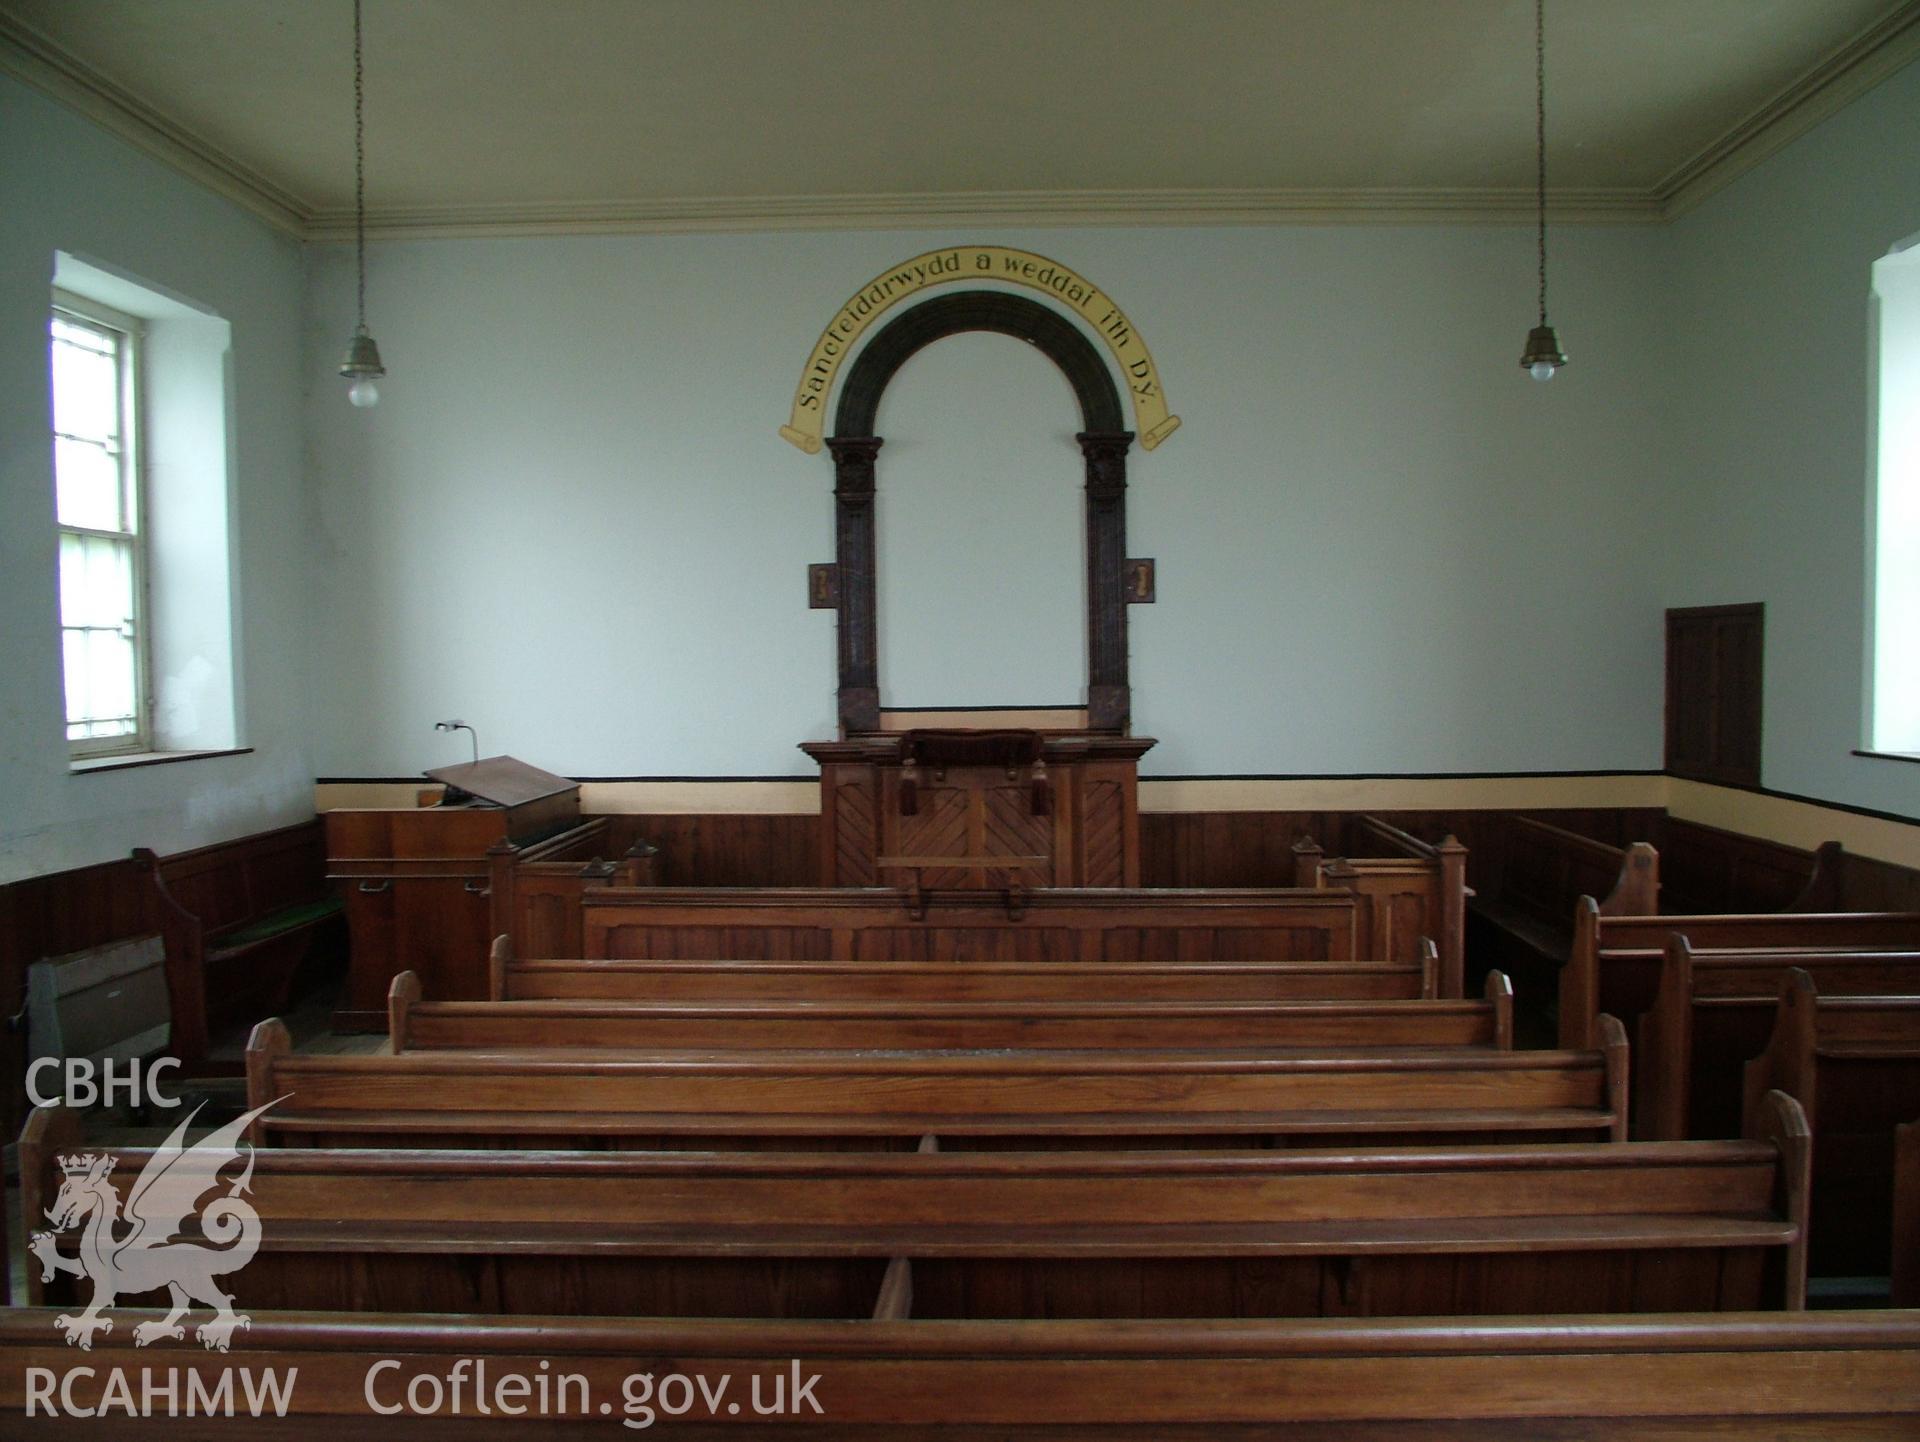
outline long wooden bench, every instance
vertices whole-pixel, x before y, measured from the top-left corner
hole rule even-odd
[[[1827,841],[1811,852],[1668,815],[1660,821],[1654,838],[1661,854],[1661,900],[1668,910],[1687,913],[1832,912],[1848,909],[1844,882],[1850,863],[1839,841]]]
[[[606,888],[591,892],[583,902],[584,954],[593,959],[875,960],[1034,963],[1338,960],[1383,960],[1356,952],[1358,902],[1343,891],[1070,889],[920,892],[896,888],[733,889]]]
[[[1002,963],[657,961],[553,959],[518,960],[504,937],[495,942],[492,996],[497,1000],[809,1001],[825,1004],[853,1001],[950,1002],[985,1000],[1062,1002],[1145,1001],[1405,1000],[1435,996],[1432,956],[1417,965],[1355,961],[1266,963],[1252,962],[1006,964]]]
[[[1475,916],[1513,938],[1521,948],[1554,963],[1566,958],[1571,940],[1567,921],[1576,900],[1583,896],[1598,897],[1602,915],[1648,914],[1656,911],[1659,892],[1659,856],[1645,841],[1619,848],[1522,814],[1501,817],[1495,876],[1480,879],[1472,905]]]
[[[1294,844],[1295,887],[1349,889],[1360,901],[1356,955],[1409,962],[1418,958],[1422,942],[1430,939],[1438,951],[1440,996],[1463,997],[1465,937],[1467,849],[1451,836],[1434,845],[1372,816],[1360,816],[1350,827],[1350,855],[1332,859],[1309,837]]]
[[[236,1284],[247,1307],[483,1313],[870,1317],[890,1271],[909,1274],[894,1314],[954,1318],[1321,1316],[1724,1310],[1803,1306],[1807,1130],[1795,1104],[1781,1095],[1764,1106],[1755,1139],[1733,1142],[1185,1154],[760,1155],[264,1150],[249,1158],[246,1195],[260,1220],[260,1250]],[[44,1107],[22,1133],[23,1210],[49,1216],[68,1179],[58,1160],[80,1150],[81,1122],[72,1112]],[[92,1293],[74,1262],[81,1238],[36,1236],[42,1266],[29,1265],[28,1302],[84,1304]],[[108,1180],[126,1192],[158,1153],[133,1148],[113,1153]]]
[[[1218,1049],[1471,1047],[1512,1048],[1512,991],[1502,973],[1490,974],[1482,1001],[1422,1000],[1377,1002],[955,1001],[874,1002],[422,1001],[419,977],[406,971],[395,978],[390,994],[389,1035],[392,1052],[531,1047],[641,1049],[869,1048],[888,1050],[965,1049]]]
[[[1920,913],[1870,913],[1864,912],[1725,915],[1606,915],[1591,897],[1581,897],[1575,908],[1574,941],[1570,959],[1560,978],[1559,1035],[1562,1046],[1585,1044],[1595,1017],[1604,1012],[1616,1016],[1631,1030],[1654,1001],[1668,937],[1684,934],[1696,951],[1778,949],[1882,951],[1920,950]]]
[[[271,1020],[257,1027],[248,1051],[250,1107],[285,1098],[257,1124],[264,1138],[324,1145],[442,1145],[481,1138],[497,1146],[768,1147],[805,1138],[852,1149],[910,1148],[929,1133],[956,1147],[1059,1146],[1444,1145],[1463,1139],[1624,1140],[1628,1057],[1624,1033],[1603,1023],[1603,1047],[1570,1052],[1416,1051],[1239,1056],[1150,1051],[983,1053],[758,1051],[623,1057],[533,1051],[352,1056],[293,1053],[285,1026]]]
[[[187,1071],[205,1070],[211,1034],[284,1010],[304,964],[345,958],[345,931],[341,902],[327,890],[323,840],[319,823],[315,821],[165,857],[141,847],[131,855],[147,876],[149,925],[164,938],[171,1019],[168,1053],[180,1059]]]
[[[604,1437],[621,1424],[751,1424],[750,1397],[785,1399],[782,1431],[888,1442],[1065,1442],[1066,1438],[1285,1437],[1291,1442],[1564,1442],[1601,1437],[1629,1442],[1724,1442],[1733,1437],[1821,1438],[1823,1442],[1911,1440],[1920,1424],[1920,1312],[1891,1312],[1498,1318],[1137,1322],[787,1321],[446,1317],[404,1313],[256,1313],[241,1355],[210,1354],[193,1341],[136,1348],[135,1327],[160,1312],[129,1312],[80,1364],[44,1307],[0,1311],[0,1412],[23,1418],[32,1395],[44,1410],[26,1424],[45,1435],[98,1435],[98,1418],[50,1419],[45,1409],[97,1409],[142,1368],[168,1369],[206,1394],[297,1374],[281,1408],[241,1406],[192,1435],[278,1442],[359,1428],[380,1440]],[[503,1416],[502,1401],[543,1415]]]
[[[1795,967],[1782,984],[1774,1028],[1766,1049],[1745,1067],[1745,1117],[1756,1117],[1766,1095],[1776,1088],[1800,1102],[1815,1136],[1809,1247],[1811,1271],[1820,1276],[1887,1277],[1890,1273],[1895,1130],[1920,1113],[1920,997],[1821,997],[1809,973]]]
[[[1741,1120],[1744,1064],[1765,1047],[1774,1023],[1780,989],[1789,968],[1805,969],[1823,996],[1920,994],[1920,952],[1817,952],[1805,950],[1696,951],[1686,936],[1669,935],[1656,994],[1634,1048],[1635,1135],[1648,1139],[1737,1136]]]

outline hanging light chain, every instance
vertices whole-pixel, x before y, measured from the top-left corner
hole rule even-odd
[[[354,96],[355,118],[355,196],[357,275],[357,315],[359,328],[364,331],[366,327],[365,203],[364,198],[364,99],[362,41],[362,0],[354,0]]]
[[[1545,115],[1544,14],[1545,0],[1536,0],[1536,127],[1539,294],[1540,326],[1547,326],[1546,162]]]

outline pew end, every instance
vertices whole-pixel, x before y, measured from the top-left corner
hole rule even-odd
[[[1756,1107],[1755,1123],[1748,1135],[1753,1139],[1773,1143],[1780,1155],[1775,1204],[1778,1211],[1794,1226],[1796,1236],[1787,1251],[1782,1305],[1788,1310],[1805,1311],[1812,1165],[1812,1133],[1804,1111],[1790,1095],[1778,1090],[1768,1090]]]
[[[1602,1054],[1608,1105],[1613,1117],[1610,1133],[1611,1141],[1622,1142],[1627,1141],[1630,1065],[1630,1051],[1624,1025],[1612,1015],[1603,1013],[1597,1018],[1589,1045]]]
[[[1310,888],[1317,885],[1325,850],[1310,836],[1302,834],[1293,844],[1291,849],[1294,860],[1293,886],[1301,888]]]
[[[1781,984],[1779,1002],[1772,1033],[1764,1050],[1746,1063],[1743,1074],[1743,1127],[1751,1131],[1763,1097],[1776,1088],[1797,1100],[1810,1123],[1817,1117],[1817,1099],[1813,1093],[1814,1079],[1797,1063],[1813,1053],[1816,1022],[1817,990],[1810,975],[1804,968],[1790,968]]]
[[[60,1155],[80,1149],[84,1139],[84,1125],[80,1111],[60,1103],[35,1106],[19,1136],[18,1153],[21,1219],[20,1238],[24,1243],[46,1219],[47,1208],[59,1190],[58,1161]],[[44,1277],[31,1252],[25,1255],[25,1305],[44,1305]]]
[[[911,1257],[895,1256],[888,1262],[870,1318],[875,1322],[904,1321],[912,1317],[913,1286]]]
[[[1492,1007],[1494,1022],[1493,1044],[1496,1050],[1509,1051],[1513,1049],[1513,1018],[1514,992],[1510,979],[1498,969],[1489,971],[1483,990],[1484,1000]]]
[[[1694,949],[1686,936],[1674,932],[1665,941],[1660,980],[1653,1005],[1643,1017],[1642,1046],[1638,1054],[1640,1122],[1638,1135],[1649,1140],[1681,1140],[1687,1136],[1692,1055],[1691,1007]]]
[[[1434,999],[1441,994],[1438,988],[1441,971],[1440,959],[1437,944],[1428,936],[1420,938],[1418,961],[1421,971],[1421,996],[1425,999]]]
[[[270,1017],[256,1024],[251,1032],[246,1050],[247,1103],[249,1111],[263,1107],[275,1099],[274,1078],[277,1065],[294,1052],[289,1030],[279,1017]],[[268,1140],[261,1119],[257,1118],[248,1128],[247,1139],[255,1146],[266,1145]]]
[[[508,975],[515,956],[511,935],[503,932],[495,937],[489,949],[489,999],[498,1001],[507,999]]]
[[[408,1051],[408,1029],[410,1008],[422,1000],[422,987],[419,975],[410,969],[398,973],[393,977],[388,993],[389,1049],[396,1055]]]
[[[1600,915],[1653,915],[1658,912],[1659,878],[1659,860],[1657,850],[1647,842],[1634,842],[1625,849],[1620,873],[1610,894],[1599,905]]]
[[[1590,896],[1582,895],[1575,902],[1575,930],[1568,961],[1561,973],[1559,991],[1559,1044],[1564,1050],[1586,1045],[1598,1008],[1599,903]]]
[[[1813,867],[1807,883],[1785,910],[1792,913],[1815,913],[1838,912],[1843,910],[1843,880],[1848,864],[1842,842],[1830,840],[1821,844],[1814,853]]]

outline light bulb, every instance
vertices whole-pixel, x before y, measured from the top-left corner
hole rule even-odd
[[[355,381],[348,389],[348,398],[352,405],[361,408],[369,408],[377,404],[379,397],[378,387],[372,379],[364,378]]]
[[[1551,379],[1557,371],[1555,365],[1547,361],[1536,361],[1529,367],[1531,376],[1537,381],[1543,382]]]

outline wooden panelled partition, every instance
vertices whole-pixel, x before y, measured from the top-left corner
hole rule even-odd
[[[820,883],[829,887],[916,884],[932,887],[1028,886],[1126,887],[1140,885],[1137,766],[1153,740],[1091,733],[907,731],[804,744],[803,749],[821,765]]]
[[[591,892],[584,904],[584,945],[589,958],[650,959],[1105,962],[1342,960],[1355,958],[1358,907],[1349,892],[1297,890],[1199,891],[1056,890],[1005,894],[974,891],[923,893],[884,888],[828,888],[786,891],[608,888]]]
[[[1362,816],[1348,830],[1355,846],[1352,855],[1329,859],[1317,843],[1305,837],[1294,845],[1296,887],[1351,890],[1359,903],[1358,955],[1392,962],[1414,960],[1429,946],[1437,953],[1441,996],[1464,996],[1467,849],[1450,835],[1437,844],[1426,842],[1373,816]]]

